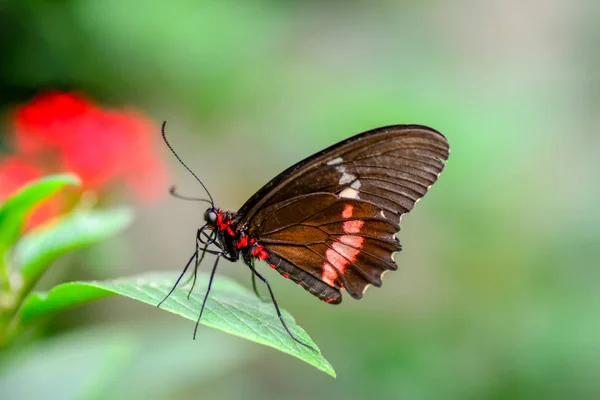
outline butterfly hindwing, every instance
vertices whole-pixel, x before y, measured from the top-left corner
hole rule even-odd
[[[379,208],[371,203],[353,199],[344,199],[334,194],[324,193],[316,193],[311,195],[302,196],[286,203],[271,207],[256,217],[259,221],[250,232],[252,236],[257,237],[269,255],[268,262],[276,265],[279,258],[299,267],[313,277],[337,289],[345,289],[353,298],[361,298],[367,285],[381,286],[381,276],[385,271],[397,269],[392,254],[400,249],[400,245],[394,236],[398,229],[397,225],[382,216]]]

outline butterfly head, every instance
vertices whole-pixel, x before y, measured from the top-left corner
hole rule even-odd
[[[204,218],[206,222],[206,225],[209,229],[221,231],[225,231],[230,236],[235,236],[235,232],[232,225],[235,214],[230,212],[223,212],[220,208],[210,207],[205,211]]]
[[[217,225],[220,210],[217,209],[213,207],[210,207],[205,211],[204,218],[208,226],[214,229]]]

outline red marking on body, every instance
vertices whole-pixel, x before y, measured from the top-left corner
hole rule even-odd
[[[321,280],[327,284],[333,287],[335,287],[335,285],[334,281],[338,278],[338,274],[336,270],[327,262],[326,261],[323,265],[323,271],[321,276]]]
[[[234,236],[235,232],[230,228],[231,221],[229,220],[224,220],[224,216],[222,212],[219,211],[217,215],[217,220],[216,225],[218,229],[222,231],[227,230],[227,232],[230,236]]]
[[[259,245],[257,245],[251,250],[250,255],[253,256],[257,257],[261,260],[266,260],[268,257],[268,252],[264,250],[263,246]]]
[[[252,246],[255,242],[255,239],[254,238],[250,238],[249,242]]]
[[[218,213],[217,216],[217,220],[216,224],[219,230],[223,230],[225,225],[223,223],[223,215],[220,213]]]
[[[350,221],[345,221],[343,224],[343,231],[346,233],[360,233],[361,230],[364,224],[364,221],[360,220],[354,220]]]
[[[247,246],[248,246],[248,236],[243,235],[238,241],[237,240],[236,247],[239,249],[243,248]]]
[[[285,273],[281,275],[284,277],[282,278],[289,279],[290,277],[290,275],[286,273]]]
[[[344,209],[342,212],[342,217],[348,219],[346,218],[351,218],[353,214],[353,206],[350,204],[346,204]]]
[[[330,303],[334,301],[336,299],[334,298],[328,298],[324,300],[326,303]]]

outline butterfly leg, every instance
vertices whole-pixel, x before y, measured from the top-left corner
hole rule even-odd
[[[200,251],[200,244],[204,242],[200,242],[201,229],[199,229],[197,233],[196,240],[196,248],[194,253],[184,268],[182,272],[169,292],[159,303],[157,306],[159,308],[166,299],[171,296],[171,295],[179,284],[184,275],[194,259],[196,260],[194,268],[193,279],[193,283],[188,293],[188,300],[195,285],[197,274],[197,270],[205,255],[207,253],[215,255],[222,254],[222,252],[213,251],[208,249],[208,246],[212,243],[206,243],[204,248]],[[189,278],[184,284],[189,283]],[[201,252],[201,256],[199,258],[198,254]]]
[[[206,293],[204,297],[199,315],[195,326],[193,338],[195,341],[199,323],[201,319],[205,306],[208,297],[210,292],[215,273],[220,259],[223,255],[224,254],[218,254],[214,264],[211,272],[207,289]]]
[[[257,288],[256,281],[256,276],[253,271],[251,274],[251,277],[253,290],[257,297],[263,302],[267,302],[270,300],[268,299],[263,297],[259,292]],[[252,264],[254,267],[254,259],[252,259]]]
[[[193,273],[193,281],[191,286],[188,292],[187,299],[189,300],[191,294],[194,288],[196,283],[197,275],[198,268],[204,258],[205,254],[209,252],[208,247],[214,240],[213,234],[208,236],[208,242],[204,242],[200,236],[204,233],[202,229],[198,229],[196,237],[196,246],[197,252],[200,252],[200,245],[204,243],[204,247],[201,251],[200,257],[196,257],[196,260]],[[186,282],[185,284],[189,283],[190,278]]]
[[[319,353],[316,349],[309,345],[301,341],[295,337],[289,329],[282,315],[275,297],[271,287],[267,279],[262,276],[253,266],[250,262],[245,263],[251,270],[253,274],[267,286],[272,302],[276,310],[278,316],[284,328],[288,334],[295,342],[312,350],[313,351]]]
[[[161,300],[157,306],[159,309],[161,305],[167,298],[169,298],[175,289],[178,285],[182,278],[185,274],[188,268],[194,259],[195,258],[197,259],[198,255],[198,251],[199,250],[195,249],[194,253],[190,259],[187,263],[182,272],[176,281],[174,285],[166,296]]]
[[[202,250],[200,257],[197,256],[196,259],[193,272],[193,279],[192,284],[188,292],[187,299],[189,300],[191,294],[194,288],[196,283],[197,275],[198,268],[204,258],[207,251],[208,245],[207,243]],[[197,252],[199,249],[198,247]]]

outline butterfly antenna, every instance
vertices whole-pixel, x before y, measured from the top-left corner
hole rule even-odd
[[[202,201],[207,202],[212,204],[210,200],[199,198],[185,196],[180,194],[176,192],[176,188],[174,185],[169,188],[169,191],[170,195],[176,198],[189,201]]]
[[[204,184],[194,172],[186,165],[175,151],[168,141],[166,137],[166,133],[165,129],[166,125],[166,121],[164,121],[162,125],[161,130],[162,136],[165,143],[178,160],[195,178],[201,185],[207,193],[210,199],[210,203],[214,208],[214,202],[212,197],[210,193]]]

